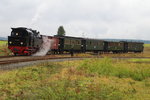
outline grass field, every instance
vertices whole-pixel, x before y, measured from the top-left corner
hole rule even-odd
[[[108,58],[101,59],[92,58],[94,59],[89,59],[78,61],[70,61],[50,63],[43,63],[35,66],[31,66],[24,68],[15,70],[7,71],[0,71],[0,100],[9,99],[14,100],[19,99],[30,100],[28,99],[34,100],[38,99],[55,100],[149,100],[150,96],[150,59],[131,59],[125,60],[115,59],[115,60]],[[144,53],[140,54],[108,54],[100,55],[98,56],[110,57],[114,56],[133,57],[150,57],[150,45],[146,44]],[[7,47],[6,42],[0,42],[0,55],[5,55],[9,54]],[[75,54],[75,56],[89,56],[89,54]]]
[[[6,45],[7,43],[7,41],[0,41],[0,46]]]
[[[22,99],[26,100],[30,99],[30,100],[34,99],[35,100],[39,99],[50,100],[149,100],[150,96],[150,64],[144,63],[138,64],[134,62],[131,62],[127,60],[113,60],[109,58],[105,58],[101,60],[99,59],[90,59],[79,61],[68,61],[56,63],[46,63],[35,66],[31,66],[26,68],[10,71],[0,71],[0,99]]]
[[[144,47],[150,47],[150,44],[144,44]]]
[[[11,55],[11,53],[9,49],[8,51],[7,41],[0,41],[0,56],[4,56]]]
[[[137,62],[142,63],[143,62],[148,63],[146,62],[150,63],[150,59],[130,59],[129,61],[133,62]]]

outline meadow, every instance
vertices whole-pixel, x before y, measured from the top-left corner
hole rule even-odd
[[[0,41],[0,56],[7,56],[12,54],[8,48],[7,43],[7,41]]]
[[[21,99],[28,100],[44,99],[49,100],[149,100],[150,96],[150,59],[112,59],[108,57],[150,57],[150,44],[144,44],[145,48],[144,53],[138,54],[131,53],[125,54],[103,54],[97,55],[105,57],[104,59],[99,59],[95,58],[75,61],[53,62],[48,62],[33,66],[27,66],[26,68],[22,68],[8,71],[0,70],[0,100],[10,99],[11,100]],[[2,56],[7,55],[11,55],[11,52],[7,48],[7,41],[0,41],[0,55]],[[75,56],[94,56],[89,54],[75,54]]]
[[[150,44],[144,44],[144,47],[150,47]]]
[[[5,45],[6,45],[7,41],[0,41],[0,46]]]
[[[43,100],[149,100],[150,96],[150,64],[146,63],[136,63],[135,61],[129,60],[112,59],[110,58],[99,59],[93,58],[95,59],[88,59],[76,61],[53,62],[53,63],[48,62],[33,66],[29,66],[25,68],[8,71],[0,71],[0,99],[9,99],[13,100],[18,99],[31,100],[35,100],[39,99]]]

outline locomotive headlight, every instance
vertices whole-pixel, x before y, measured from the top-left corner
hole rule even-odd
[[[16,35],[19,35],[19,33],[16,33]]]
[[[13,44],[11,43],[13,42],[9,41],[10,44]]]
[[[23,42],[19,43],[22,45],[23,45]]]

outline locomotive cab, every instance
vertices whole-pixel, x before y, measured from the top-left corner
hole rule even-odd
[[[28,34],[25,30],[15,29],[17,28],[12,28],[11,36],[8,36],[8,45],[11,46],[28,46],[27,43],[27,38]]]
[[[24,37],[28,36],[28,31],[27,33],[26,28],[10,28],[12,29],[11,36],[16,37],[23,37],[26,36]]]

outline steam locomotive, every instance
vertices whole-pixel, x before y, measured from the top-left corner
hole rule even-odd
[[[46,36],[47,38],[52,40],[53,41],[51,45],[50,50],[51,52],[56,53],[71,52],[69,51],[76,52],[97,52],[95,53],[103,52],[122,53],[126,53],[130,52],[139,53],[143,52],[144,47],[144,43],[140,42],[135,42],[119,41],[121,42],[108,41],[96,39],[82,38],[78,37],[62,36],[54,35],[56,36]],[[37,52],[40,48],[42,46],[43,40],[44,35],[40,35],[40,34],[38,31],[23,27],[19,27],[17,28],[10,28],[12,29],[11,34],[12,35],[8,36],[8,47],[14,54],[15,55],[31,55]]]

